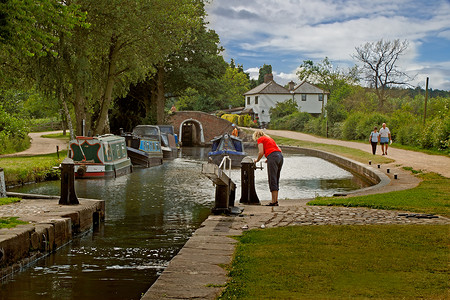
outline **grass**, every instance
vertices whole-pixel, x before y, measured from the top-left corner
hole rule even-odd
[[[64,140],[68,141],[70,140],[70,136],[68,132],[66,132],[66,135],[63,135],[62,131],[61,133],[52,134],[48,134],[42,135],[42,137],[47,138],[51,138]]]
[[[0,158],[0,166],[4,169],[5,181],[7,186],[22,184],[29,182],[38,182],[51,179],[59,179],[59,170],[54,170],[53,167],[58,166],[67,155],[67,151],[65,149],[64,151],[60,151],[59,160],[56,153],[41,155],[26,157],[6,157]]]
[[[443,299],[449,299],[448,245],[450,241],[448,226],[438,225],[378,225],[354,226],[296,226],[248,231],[238,238],[240,242],[237,247],[234,260],[230,268],[231,280],[220,299]]]
[[[18,225],[27,224],[29,223],[19,220],[18,221],[18,217],[2,217],[4,218],[0,218],[0,228],[13,228],[17,226]]]
[[[275,140],[278,145],[286,145],[295,146],[313,149],[325,151],[337,154],[351,159],[359,162],[366,163],[371,160],[375,164],[379,163],[381,164],[385,164],[395,161],[391,159],[384,156],[376,155],[375,156],[368,152],[357,149],[342,146],[316,143],[298,140],[276,136],[270,136]]]
[[[7,197],[5,198],[0,198],[0,206],[3,205],[11,204],[12,203],[18,202],[22,199],[15,197]]]
[[[423,181],[416,187],[412,189],[392,192],[388,193],[344,198],[334,197],[319,197],[309,202],[308,205],[348,206],[353,207],[365,207],[381,209],[387,209],[404,210],[408,211],[441,215],[450,217],[450,179],[434,173],[428,173],[426,174],[417,174]]]

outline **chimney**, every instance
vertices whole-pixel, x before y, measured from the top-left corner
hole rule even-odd
[[[273,81],[273,75],[271,74],[265,74],[264,77],[264,83],[270,83],[268,82]]]
[[[289,91],[290,91],[294,90],[295,84],[293,81],[291,81],[287,84],[289,85]]]

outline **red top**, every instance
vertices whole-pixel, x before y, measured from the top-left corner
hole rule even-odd
[[[275,151],[281,152],[280,148],[277,145],[275,141],[271,138],[267,136],[261,136],[257,141],[258,144],[262,143],[263,145],[265,158],[266,157],[273,152],[277,152]]]

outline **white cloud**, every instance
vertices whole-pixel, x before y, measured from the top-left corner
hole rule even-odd
[[[252,59],[254,65],[243,65],[248,68],[258,67],[267,62],[269,55],[276,56],[277,63],[272,63],[275,78],[281,80],[295,76],[295,69],[304,59],[321,60],[326,57],[345,66],[350,66],[356,63],[351,57],[356,47],[372,41],[397,39],[410,41],[410,46],[402,59],[402,65],[411,67],[419,58],[419,48],[430,37],[450,40],[450,2],[446,0],[438,0],[431,2],[416,0],[400,0],[396,1],[386,0],[375,1],[371,0],[258,0],[213,0],[212,4],[207,5],[211,27],[217,31],[224,46],[227,50],[226,56],[235,58],[239,62]],[[299,58],[289,64],[285,62],[284,56]],[[448,82],[450,78],[442,78],[441,82]],[[441,72],[439,76],[445,76],[446,72]],[[259,56],[260,60],[257,64],[254,63]]]

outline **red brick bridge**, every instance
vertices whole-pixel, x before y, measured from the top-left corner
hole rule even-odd
[[[168,123],[174,126],[174,130],[183,146],[193,146],[209,144],[211,139],[227,132],[231,133],[233,129],[232,123],[226,120],[204,112],[196,111],[179,111],[170,116],[169,115]]]

